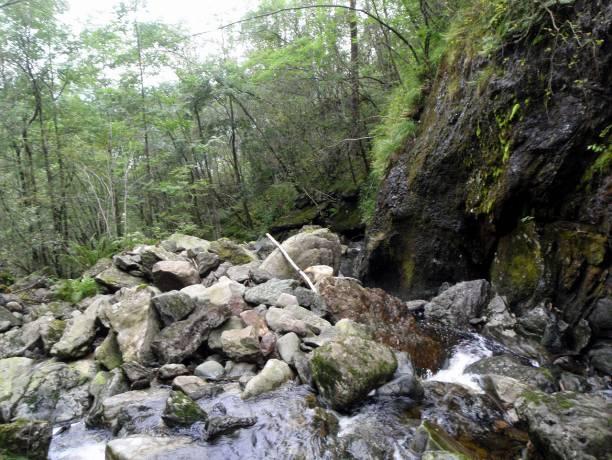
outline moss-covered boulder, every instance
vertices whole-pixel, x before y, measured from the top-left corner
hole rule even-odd
[[[145,281],[141,278],[122,271],[114,265],[111,264],[110,266],[95,276],[95,280],[110,291],[115,292],[122,288],[130,288],[138,286],[145,282]]]
[[[258,260],[257,256],[249,250],[227,238],[221,238],[211,243],[209,250],[218,255],[221,260],[229,262],[234,265],[241,265]]]
[[[330,342],[315,350],[310,361],[310,365],[313,380],[320,393],[322,398],[334,408],[340,410],[345,409],[366,397],[369,392],[388,381],[393,375],[397,367],[397,362],[394,354],[389,348],[376,342],[353,335],[350,335],[339,340]]]
[[[89,307],[83,312],[75,310],[64,331],[60,339],[51,349],[51,355],[61,358],[74,359],[85,355],[90,352],[93,347],[92,344],[95,337],[98,325],[98,316],[101,310],[108,305],[108,301],[107,296],[101,296],[93,301]]]
[[[9,460],[15,459],[46,460],[52,436],[52,425],[47,421],[16,420],[14,422],[0,425],[0,458]]]
[[[195,401],[181,391],[173,390],[168,397],[162,417],[165,423],[169,426],[189,426],[196,422],[205,422],[208,420],[208,416],[205,411],[201,409]]]
[[[603,394],[583,394],[566,391],[551,394],[547,394],[539,391],[525,391],[516,403],[516,409],[520,418],[527,423],[531,441],[544,458],[559,459],[587,459],[591,460],[608,458],[612,441],[612,432],[610,428],[610,414],[612,410],[612,404],[607,396]]]
[[[117,337],[115,331],[109,331],[107,336],[99,346],[95,349],[94,356],[97,361],[105,368],[110,371],[122,365],[123,361],[122,355],[117,341]]]

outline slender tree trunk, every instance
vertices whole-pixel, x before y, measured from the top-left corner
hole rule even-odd
[[[151,162],[149,139],[149,127],[146,106],[146,98],[144,82],[144,64],[142,56],[142,48],[140,32],[138,23],[136,20],[134,24],[137,46],[137,50],[139,74],[139,81],[141,101],[141,110],[144,135],[144,149],[145,163],[148,181],[145,193],[145,203],[143,213],[144,219],[147,226],[152,226],[155,218],[153,199],[150,188],[154,180]]]
[[[253,228],[253,222],[250,213],[246,196],[246,192],[244,186],[241,175],[236,143],[236,128],[232,96],[228,96],[229,102],[229,107],[231,131],[230,143],[232,155],[233,166],[236,182],[238,186],[242,204],[243,210],[245,214],[246,223],[249,228]]]

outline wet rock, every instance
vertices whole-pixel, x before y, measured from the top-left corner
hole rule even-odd
[[[448,326],[463,329],[469,328],[469,319],[480,317],[489,299],[490,291],[490,284],[485,280],[473,280],[459,283],[446,290],[426,304],[424,314],[427,320]]]
[[[0,360],[0,423],[8,423],[12,417],[13,409],[25,391],[30,380],[32,370],[34,366],[34,360],[28,358],[18,357],[13,357]]]
[[[374,341],[366,340],[356,336],[347,336],[318,348],[313,352],[310,364],[313,379],[323,399],[334,408],[339,410],[346,409],[354,403],[362,399],[372,390],[387,382],[393,375],[397,367],[396,358],[388,348]]]
[[[120,270],[116,266],[112,265],[97,275],[96,274],[95,280],[112,292],[115,292],[123,288],[133,288],[141,285],[145,282],[143,278],[134,276]]]
[[[123,360],[117,339],[116,333],[113,331],[109,331],[106,337],[100,345],[95,349],[94,356],[97,361],[109,371],[115,369],[123,364]]]
[[[198,306],[187,319],[176,322],[161,331],[152,344],[153,349],[160,362],[165,363],[179,363],[196,352],[199,347],[207,340],[211,331],[223,324],[230,315],[229,311],[227,307],[202,307]]]
[[[464,386],[451,383],[431,381],[423,381],[424,397],[422,412],[422,418],[441,427],[444,431],[454,438],[481,445],[493,453],[503,449],[506,444],[503,431],[497,429],[499,422],[506,426],[504,411],[496,401],[486,394],[479,393]],[[512,454],[502,452],[502,459],[504,455],[514,459]]]
[[[612,298],[606,297],[598,300],[593,310],[588,318],[589,323],[595,337],[602,338],[612,339]],[[7,303],[7,308],[9,308]]]
[[[208,415],[190,397],[181,391],[172,390],[167,400],[162,417],[162,418],[166,424],[171,427],[182,426],[189,426],[196,422],[200,421],[204,422],[208,420]]]
[[[184,319],[195,309],[195,303],[191,297],[184,292],[176,291],[171,291],[169,292],[165,292],[152,298],[152,302],[158,313],[161,321],[164,326],[168,326],[173,323]]]
[[[609,453],[609,447],[612,443],[612,433],[609,428],[609,422],[611,406],[610,399],[602,394],[583,394],[571,392],[561,392],[549,394],[538,391],[528,391],[523,394],[516,404],[516,409],[519,417],[527,422],[530,438],[538,450],[546,458],[568,458],[594,459],[605,458]]]
[[[73,317],[68,323],[60,340],[51,349],[51,355],[57,356],[64,359],[72,359],[84,356],[90,352],[92,348],[93,341],[96,335],[97,327],[97,321],[100,311],[108,305],[108,301],[107,296],[100,296],[82,313],[76,309],[73,313]]]
[[[137,361],[143,363],[150,363],[153,359],[151,345],[160,328],[156,311],[150,300],[160,292],[150,287],[140,287],[138,288],[123,288],[117,296],[117,302],[106,309],[104,315],[117,335],[117,341],[124,361]]]
[[[104,371],[98,372],[90,384],[89,388],[89,392],[93,399],[92,405],[85,421],[86,425],[90,427],[103,426],[103,405],[102,403],[105,399],[128,391],[130,389],[121,369],[115,369],[109,372]]]
[[[179,390],[186,394],[191,398],[195,400],[206,397],[211,397],[223,391],[223,388],[217,385],[212,385],[201,378],[196,376],[179,376],[174,379],[172,383],[172,389]]]
[[[464,373],[483,375],[489,375],[494,374],[513,378],[525,384],[550,392],[558,390],[556,381],[551,373],[548,369],[540,367],[533,367],[522,364],[516,359],[510,356],[501,355],[484,358],[470,365],[465,369]]]
[[[210,417],[207,424],[206,424],[205,439],[210,441],[221,435],[231,433],[241,428],[246,428],[255,425],[257,421],[257,417],[245,417],[223,416],[218,416],[216,417]]]
[[[206,240],[192,236],[178,233],[174,233],[165,240],[161,242],[161,246],[165,249],[172,252],[178,252],[201,249],[203,251],[207,251],[210,246],[210,242]]]
[[[206,277],[210,272],[214,270],[220,265],[221,261],[220,257],[216,254],[208,251],[198,252],[195,259],[198,270],[201,277]]]
[[[7,460],[14,458],[25,458],[33,460],[46,460],[52,436],[52,425],[48,421],[22,420],[13,421],[15,422],[0,425],[0,457],[6,455]]]
[[[408,355],[405,353],[395,353],[398,366],[392,380],[377,389],[376,394],[380,396],[390,396],[394,397],[401,396],[407,396],[416,401],[419,401],[423,398],[424,392],[423,388],[417,377],[416,373]]]
[[[126,392],[109,397],[103,400],[102,407],[103,410],[102,419],[103,424],[111,428],[115,434],[119,433],[123,435],[138,433],[159,429],[162,423],[161,414],[168,398],[170,391],[165,389],[157,388],[158,389],[136,390]]]
[[[296,333],[291,332],[282,336],[278,339],[276,344],[278,353],[283,361],[290,365],[294,365],[294,360],[295,354],[300,351],[300,340]]]
[[[589,360],[594,368],[607,375],[612,375],[612,341],[606,341],[602,340],[595,343],[588,353]]]
[[[285,293],[292,294],[298,285],[297,281],[290,279],[284,280],[272,279],[262,284],[249,288],[245,292],[244,297],[247,302],[257,305],[261,304],[274,305],[281,294]]]
[[[246,264],[250,262],[258,260],[256,255],[252,252],[226,238],[222,238],[211,243],[209,250],[217,254],[223,261],[227,261],[234,265]]]
[[[429,421],[424,421],[419,427],[411,444],[413,450],[422,454],[421,460],[461,460],[474,457],[474,453],[468,450],[454,439],[440,427]]]
[[[275,359],[269,359],[261,371],[247,383],[241,396],[244,400],[273,390],[277,388],[285,382],[293,378],[293,373],[289,367],[285,362]]]
[[[199,377],[206,380],[213,380],[213,381],[221,379],[224,375],[225,369],[221,364],[215,361],[206,361],[195,368],[194,374]]]
[[[300,380],[304,384],[309,386],[314,387],[314,383],[312,379],[312,375],[310,367],[310,363],[311,355],[300,351],[295,353],[293,357],[293,364]]]
[[[282,247],[302,270],[315,265],[327,265],[332,267],[336,274],[340,266],[341,246],[338,236],[326,229],[315,229],[301,232],[291,237],[282,243]],[[292,267],[287,262],[279,249],[275,249],[262,263],[261,268],[267,271],[277,278],[284,279],[295,278],[297,275]]]
[[[221,335],[222,351],[228,356],[233,359],[240,360],[255,360],[260,354],[259,336],[257,330],[251,326],[242,329],[226,330]]]
[[[236,316],[232,316],[220,326],[211,331],[208,340],[208,345],[211,350],[219,351],[223,349],[222,348],[221,336],[224,331],[240,329],[243,329],[245,325],[241,318]]]
[[[158,371],[158,378],[162,380],[171,380],[178,376],[186,375],[190,373],[188,369],[184,364],[164,364]]]
[[[152,268],[152,275],[155,285],[161,290],[165,292],[175,290],[179,290],[187,286],[198,284],[200,280],[199,274],[190,262],[186,261],[161,261],[154,264]]]
[[[194,458],[193,455],[197,455],[197,450],[193,450],[193,440],[188,437],[156,437],[140,435],[119,439],[115,439],[109,442],[106,447],[106,460],[134,460],[172,458]]]

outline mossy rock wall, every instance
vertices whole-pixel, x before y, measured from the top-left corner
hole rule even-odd
[[[559,310],[570,326],[587,316],[595,299],[605,296],[611,250],[607,236],[610,232],[609,191],[612,184],[608,156],[612,115],[612,59],[610,29],[612,21],[612,5],[608,2],[583,0],[550,7],[560,31],[554,33],[547,13],[520,37],[510,36],[489,52],[474,51],[480,44],[461,37],[452,43],[440,66],[420,118],[417,139],[409,141],[389,166],[379,192],[375,217],[368,231],[363,275],[367,284],[382,287],[408,299],[433,297],[441,283],[481,278],[491,279],[502,295],[507,295],[514,309],[525,310],[543,301]]]

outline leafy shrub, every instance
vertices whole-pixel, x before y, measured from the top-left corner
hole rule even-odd
[[[89,277],[83,277],[85,278],[73,280],[72,279],[60,280],[55,286],[56,295],[58,299],[73,303],[79,303],[82,299],[96,295],[98,292],[98,286],[95,280]]]

